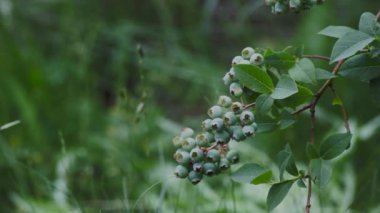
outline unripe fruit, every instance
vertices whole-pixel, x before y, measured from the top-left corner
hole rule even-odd
[[[240,121],[245,125],[251,124],[254,120],[254,115],[251,111],[245,110],[247,111],[243,111],[240,115]]]
[[[193,171],[200,173],[203,171],[203,164],[201,163],[194,163],[193,166]]]
[[[174,155],[175,160],[180,164],[185,166],[189,164],[190,160],[190,155],[187,151],[181,150],[177,150],[177,151]]]
[[[211,125],[212,120],[211,119],[207,119],[203,121],[201,125],[202,129],[206,131],[208,131],[212,130]]]
[[[202,179],[202,175],[203,177],[202,173],[199,173],[194,171],[190,171],[188,175],[188,179],[190,180],[193,185],[195,185],[199,183]]]
[[[238,142],[244,140],[246,138],[243,132],[242,127],[238,126],[234,126],[233,128],[232,137],[234,140]]]
[[[215,139],[216,143],[221,144],[227,144],[229,142],[230,138],[230,136],[228,132],[226,131],[222,131],[220,132],[216,132],[215,135]]]
[[[197,148],[192,149],[190,153],[190,156],[193,161],[194,162],[198,162],[202,160],[203,160],[204,155],[203,150],[199,149],[201,148],[195,147]]]
[[[218,162],[220,159],[220,154],[217,150],[213,149],[212,149],[208,151],[207,155],[207,159],[213,162]]]
[[[235,56],[232,61],[232,65],[234,65],[239,64],[243,59],[244,61],[244,58],[240,56]]]
[[[212,129],[216,131],[219,131],[223,129],[224,128],[224,124],[222,119],[220,118],[216,118],[212,120],[211,125]]]
[[[205,133],[198,134],[196,137],[196,142],[198,146],[204,147],[210,145],[208,144],[214,140],[214,136],[213,134],[208,132],[203,132]]]
[[[206,176],[211,176],[215,174],[216,167],[214,163],[208,162],[209,163],[205,163],[203,166],[203,170],[204,174],[208,175]]]
[[[227,157],[227,159],[231,164],[235,164],[239,162],[240,158],[239,160],[239,153],[235,150],[230,150],[227,154],[226,159]]]
[[[250,61],[248,60],[244,60],[246,59],[242,60],[237,64],[250,64]]]
[[[230,78],[233,80],[231,81],[236,81],[237,79],[236,80],[236,75],[235,71],[233,67],[232,66],[227,74],[231,77]]]
[[[230,163],[226,158],[222,158],[219,163],[219,168],[222,170],[226,170],[230,167]]]
[[[250,59],[250,58],[255,52],[255,50],[251,47],[247,47],[243,49],[241,53],[241,54],[244,59]]]
[[[256,125],[258,124],[254,122],[250,125],[254,128],[254,129],[256,133],[258,126]]]
[[[263,64],[264,60],[263,56],[261,55],[262,54],[256,53],[252,55],[250,59],[250,63],[255,65],[259,65]]]
[[[242,130],[244,135],[248,137],[251,136],[255,134],[255,130],[253,126],[249,125],[245,126],[244,126]]]
[[[182,165],[178,165],[175,169],[174,174],[179,178],[186,178],[188,175],[188,169]]]
[[[226,86],[229,86],[233,81],[233,80],[228,72],[224,75],[223,80],[223,81]]]
[[[301,5],[301,0],[290,0],[289,3],[289,9],[293,11],[297,11],[300,7]]]
[[[228,111],[230,112],[226,112],[223,116],[223,119],[224,123],[228,126],[234,125],[236,123],[237,119],[237,118],[234,112]]]
[[[196,141],[192,138],[186,138],[183,143],[182,145],[182,149],[188,151],[192,150],[196,145]]]
[[[226,96],[222,95],[224,96],[221,96],[219,97],[218,102],[217,104],[223,107],[230,107],[232,103],[232,99],[230,97]]]
[[[231,106],[231,110],[236,114],[240,113],[242,111],[243,107],[242,103],[238,102],[233,102]]]
[[[185,139],[186,138],[190,137],[194,134],[194,130],[190,128],[186,127],[187,128],[182,128],[180,134],[181,137]]]
[[[212,106],[208,111],[208,115],[212,118],[214,118],[221,117],[223,113],[223,111],[222,107],[215,105],[217,106]]]
[[[172,140],[172,141],[174,145],[174,146],[178,147],[182,145],[184,140],[183,138],[179,136],[175,136]]]
[[[239,83],[233,82],[235,83],[231,83],[229,87],[230,94],[236,97],[240,97],[243,93],[243,91],[242,87]]]

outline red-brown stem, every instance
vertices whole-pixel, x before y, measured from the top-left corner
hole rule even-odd
[[[247,109],[251,107],[255,106],[255,102],[248,104],[243,106],[243,110]]]
[[[308,178],[308,189],[307,200],[306,209],[306,213],[310,213],[311,203],[311,199],[312,187],[312,183],[310,175]]]
[[[329,61],[331,59],[329,57],[320,55],[303,55],[304,58],[317,59],[325,60]]]

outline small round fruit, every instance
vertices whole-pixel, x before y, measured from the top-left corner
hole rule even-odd
[[[239,162],[240,158],[239,157],[239,153],[235,150],[230,150],[227,154],[226,159],[227,157],[227,159],[231,164],[235,164]]]
[[[215,173],[216,167],[214,163],[208,162],[209,163],[205,163],[203,166],[203,173],[207,175],[208,176],[213,176]]]
[[[226,170],[230,167],[230,163],[226,158],[222,158],[219,163],[219,166],[220,170]]]
[[[178,147],[182,145],[184,140],[183,138],[179,136],[175,136],[172,140],[173,143],[175,147]]]
[[[208,116],[209,114],[210,118],[214,118],[221,117],[223,113],[223,110],[221,106],[215,105],[216,106],[212,106],[208,111]]]
[[[245,59],[241,56],[235,56],[232,61],[232,65],[234,65],[238,64],[243,60]]]
[[[193,171],[200,173],[203,171],[203,164],[201,163],[194,163],[193,166]]]
[[[203,160],[204,155],[203,150],[199,149],[201,148],[195,147],[197,148],[192,149],[190,153],[190,156],[193,161],[194,162],[198,162],[202,160]]]
[[[196,145],[196,141],[192,138],[187,138],[183,141],[182,145],[182,149],[186,150],[187,151],[191,151]]]
[[[190,128],[186,127],[184,128],[182,128],[180,134],[181,137],[185,139],[186,138],[190,137],[194,134],[194,130]]]
[[[174,153],[174,157],[177,162],[178,163],[182,165],[186,165],[185,166],[189,164],[190,160],[190,155],[187,151],[181,150],[177,150],[175,154]]]
[[[243,89],[241,85],[239,83],[235,82],[233,83],[231,83],[229,87],[230,94],[236,97],[240,97],[243,93]]]
[[[212,149],[208,151],[207,155],[207,159],[213,162],[218,162],[220,159],[220,154],[217,150],[213,149]]]
[[[241,54],[244,59],[250,59],[250,58],[255,52],[255,50],[251,47],[247,47],[243,49],[241,53]]]
[[[223,81],[226,86],[229,86],[233,81],[233,80],[229,74],[228,71],[223,77]]]
[[[244,140],[246,138],[244,134],[241,126],[234,126],[233,128],[232,137],[234,140],[238,142]]]
[[[220,118],[216,118],[212,120],[211,125],[212,129],[216,131],[220,131],[221,130],[224,128],[224,124],[223,119]]]
[[[244,126],[242,130],[242,131],[245,136],[249,137],[255,134],[255,130],[253,126],[249,125],[245,126]]]
[[[181,178],[186,178],[188,175],[188,170],[185,166],[181,165],[177,165],[177,167],[175,168],[174,175],[175,173],[176,177]]]
[[[289,0],[289,8],[291,11],[295,11],[299,10],[300,7],[302,2],[300,1],[302,0]]]
[[[250,111],[247,110],[243,111],[240,115],[240,121],[245,125],[251,124],[254,120],[254,114]]]
[[[212,120],[211,119],[207,119],[203,121],[201,125],[202,129],[206,131],[208,131],[212,130],[211,125]]]
[[[278,14],[283,14],[287,12],[287,6],[282,3],[278,1],[278,3],[277,1],[274,7],[274,10],[275,14],[280,15]]]
[[[194,171],[190,171],[188,175],[188,179],[190,180],[193,185],[195,185],[199,183],[202,179],[203,176],[202,173],[199,173]]]
[[[205,133],[198,134],[195,139],[198,146],[204,147],[210,145],[208,144],[214,140],[214,136],[213,134],[208,132],[203,132]]]
[[[219,131],[221,132],[216,132],[214,136],[215,136],[215,139],[216,143],[221,144],[227,144],[229,142],[230,138],[230,136],[228,132],[226,131]]]
[[[231,110],[236,114],[240,113],[242,111],[243,107],[242,103],[238,102],[233,102],[231,106]]]
[[[255,65],[259,65],[263,64],[264,60],[263,56],[261,54],[257,53],[256,53],[252,55],[250,59],[250,63]]]
[[[230,112],[226,112],[223,116],[223,119],[224,123],[228,126],[234,125],[237,121],[238,120],[237,117],[234,112],[228,111]]]
[[[232,103],[232,99],[230,97],[223,95],[219,97],[217,105],[218,104],[219,106],[226,107],[230,107]]]

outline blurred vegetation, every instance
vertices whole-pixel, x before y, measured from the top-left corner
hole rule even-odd
[[[19,119],[21,124],[0,132],[0,201],[3,212],[130,212],[138,197],[157,181],[164,180],[141,198],[135,209],[144,212],[265,212],[266,187],[232,184],[227,175],[211,178],[194,187],[187,182],[170,178],[174,166],[171,139],[184,125],[199,129],[200,122],[206,115],[206,110],[219,94],[227,93],[221,80],[233,57],[245,46],[283,48],[287,46],[305,44],[306,53],[328,55],[333,40],[315,34],[327,25],[347,25],[356,27],[360,14],[365,11],[376,13],[380,6],[378,1],[366,0],[327,1],[324,5],[299,15],[274,16],[263,5],[263,1],[220,1],[216,0],[194,1],[159,0],[144,1],[132,0],[87,1],[61,0],[0,0],[0,125]],[[337,90],[347,106],[355,138],[350,152],[335,161],[333,180],[326,189],[314,190],[312,212],[380,212],[380,177],[378,163],[380,159],[379,132],[380,123],[379,110],[371,101],[366,85],[348,80],[337,80]],[[242,162],[257,162],[275,168],[273,157],[286,143],[290,143],[300,163],[307,158],[302,154],[308,137],[308,117],[304,116],[292,128],[272,134],[259,135],[236,148],[242,152]],[[343,128],[339,109],[332,106],[327,95],[318,109],[318,139],[322,139],[329,131]],[[306,190],[293,187],[290,197],[276,210],[289,209],[293,212],[304,212]]]

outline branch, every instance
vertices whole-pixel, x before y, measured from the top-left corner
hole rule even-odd
[[[306,209],[306,213],[310,213],[311,203],[311,199],[312,187],[312,183],[310,175],[308,178],[308,189],[307,200]]]
[[[255,102],[248,104],[243,106],[243,110],[247,109],[251,107],[255,106]]]
[[[330,61],[330,58],[326,56],[318,55],[303,55],[304,58],[318,59]]]

